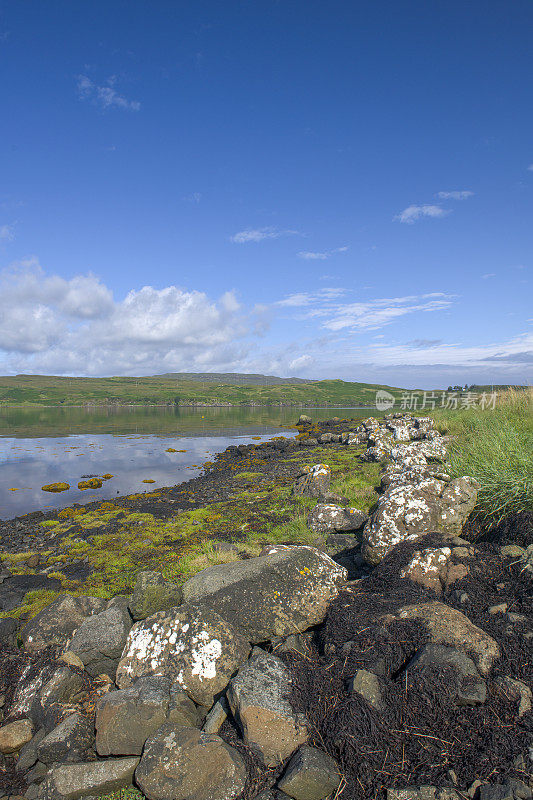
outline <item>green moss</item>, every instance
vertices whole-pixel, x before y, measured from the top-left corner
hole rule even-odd
[[[22,600],[22,604],[15,609],[5,613],[1,613],[0,616],[6,616],[18,618],[22,615],[29,615],[30,618],[34,616],[47,606],[58,596],[59,592],[46,590],[35,590],[27,593]]]

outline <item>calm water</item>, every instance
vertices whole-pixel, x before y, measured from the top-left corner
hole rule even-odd
[[[273,436],[294,434],[286,427],[294,424],[302,410],[297,408],[219,408],[189,409],[145,407],[92,409],[78,408],[9,409],[0,407],[0,519],[6,519],[38,509],[45,510],[95,500],[108,500],[119,495],[147,491],[181,482],[199,474],[203,463],[231,444],[265,441]],[[372,409],[302,409],[316,420],[333,416],[363,418],[373,414]],[[115,477],[103,483],[102,489],[79,491],[76,484],[86,475],[100,475],[110,473]],[[42,485],[56,482],[68,482],[72,489],[56,494],[41,491]],[[166,453],[168,447],[186,452]],[[155,480],[146,485],[142,480]]]

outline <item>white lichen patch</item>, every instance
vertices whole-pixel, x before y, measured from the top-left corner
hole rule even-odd
[[[401,577],[409,577],[414,573],[426,575],[431,573],[438,574],[449,559],[451,555],[451,549],[447,547],[437,548],[420,551],[415,552],[410,562],[402,572]]]

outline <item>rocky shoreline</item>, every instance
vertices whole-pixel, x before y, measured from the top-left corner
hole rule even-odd
[[[476,501],[476,482],[467,476],[452,479],[446,471],[446,442],[429,419],[397,414],[356,425],[336,419],[315,425],[302,414],[298,438],[228,449],[184,497],[184,487],[172,487],[151,502],[161,516],[221,498],[237,470],[253,462],[290,479],[293,497],[308,498],[306,544],[269,542],[266,524],[261,555],[238,554],[234,560],[202,569],[181,585],[139,565],[133,590],[107,599],[63,592],[20,629],[24,619],[0,619],[2,726],[0,730],[0,794],[46,800],[100,797],[125,789],[151,800],[322,800],[329,797],[399,800],[526,800],[532,796],[533,734],[532,693],[533,614],[532,609],[533,546],[520,520],[520,542],[514,541],[511,520],[501,541],[464,538]],[[326,462],[300,469],[298,453],[310,453],[330,447],[331,455],[354,452],[360,463],[381,465],[380,489],[369,515],[331,489],[331,470]],[[11,552],[24,547],[36,520],[22,518],[4,526],[2,546]],[[2,590],[17,578],[4,568]],[[34,573],[37,582],[58,580],[45,573]]]

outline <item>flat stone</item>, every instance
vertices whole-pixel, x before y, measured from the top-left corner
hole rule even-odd
[[[278,783],[278,787],[287,795],[295,800],[323,800],[339,787],[341,779],[339,767],[336,761],[327,754],[313,747],[302,746],[291,759],[282,777]]]
[[[282,762],[307,740],[308,733],[305,718],[293,710],[287,698],[290,690],[290,676],[283,662],[276,657],[256,648],[250,660],[231,681],[227,691],[227,697],[231,710],[241,729],[244,741],[256,751],[268,767]]]
[[[316,498],[329,491],[331,479],[331,471],[328,465],[321,464],[317,464],[311,467],[305,468],[295,482],[291,493],[295,496],[304,496]],[[318,444],[318,439],[308,439],[304,444]]]
[[[26,744],[31,741],[33,734],[33,724],[30,719],[20,719],[0,727],[0,753],[5,754],[10,754],[18,751]]]
[[[201,603],[211,608],[227,620],[251,642],[256,643],[303,631],[323,621],[330,605],[337,595],[347,573],[345,569],[334,562],[327,554],[306,546],[270,548],[272,554],[207,568],[186,582],[183,587],[184,597],[187,602]]]
[[[135,769],[139,762],[139,758],[135,757],[74,764],[63,764],[53,767],[41,785],[39,793],[39,800],[76,800],[83,797],[97,797],[110,794],[131,785]]]
[[[224,690],[235,671],[245,662],[250,651],[250,645],[231,624],[214,611],[204,606],[185,603],[178,607],[155,614],[135,624],[129,635],[117,670],[116,681],[120,688],[127,688],[138,678],[147,675],[165,676],[176,682],[198,704],[209,707],[213,704],[215,695]]]
[[[234,800],[243,792],[246,781],[246,770],[241,754],[217,736],[192,728],[179,727],[166,723],[146,743],[141,760],[135,774],[136,781],[144,795],[151,800],[216,800]]]
[[[222,697],[217,700],[206,716],[202,729],[205,733],[212,734],[217,734],[230,713],[229,706],[225,697]]]

